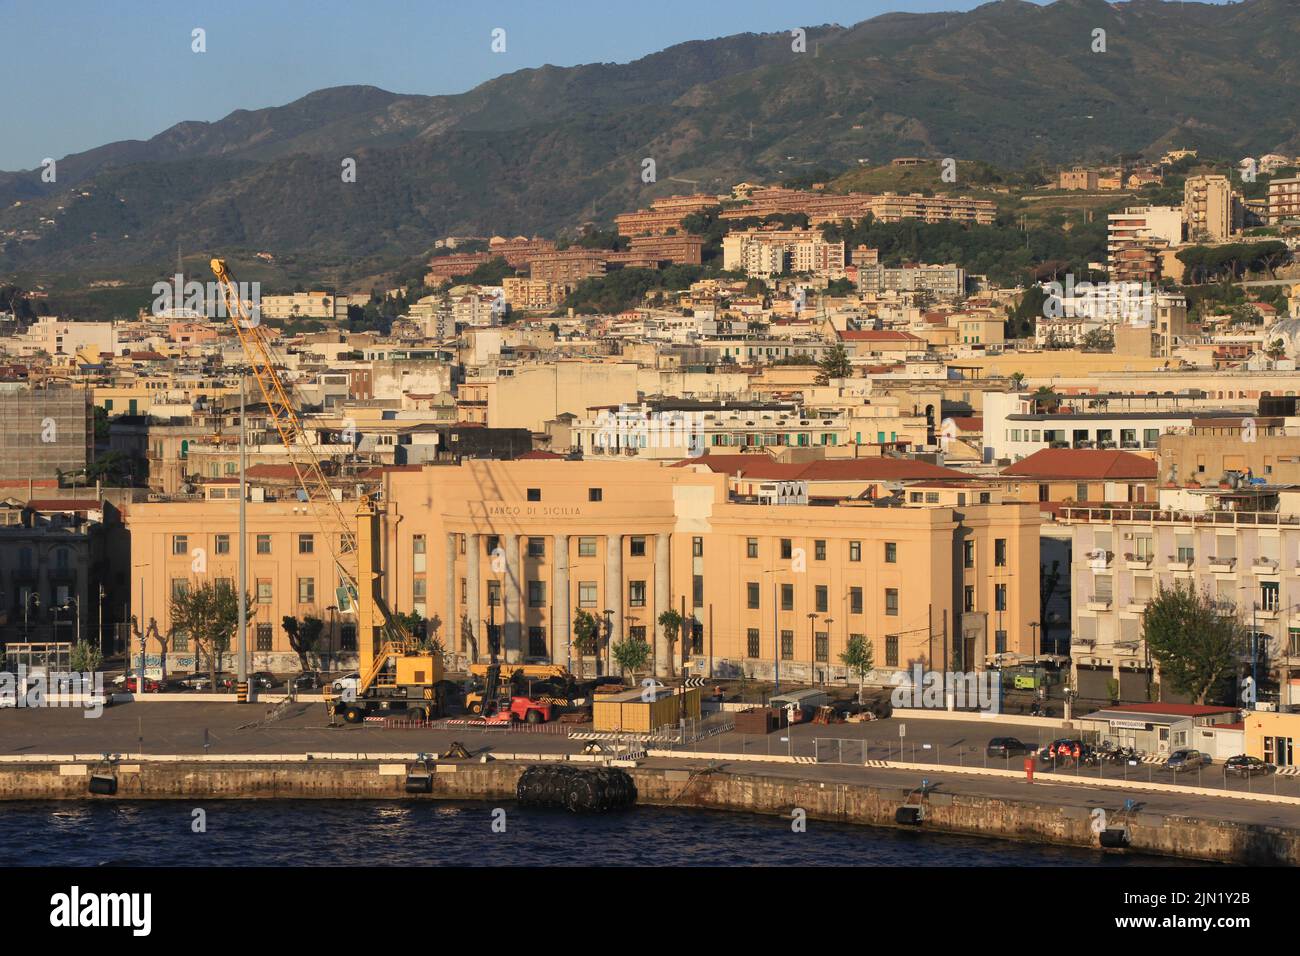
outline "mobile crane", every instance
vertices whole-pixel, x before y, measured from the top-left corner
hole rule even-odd
[[[359,723],[372,714],[391,714],[426,719],[443,715],[442,683],[444,672],[441,656],[424,648],[394,615],[382,596],[381,527],[383,508],[370,494],[359,494],[353,521],[349,520],[302,425],[288,388],[277,370],[271,339],[241,295],[224,259],[212,258],[210,265],[221,289],[226,309],[268,409],[268,420],[287,451],[302,494],[321,529],[338,573],[342,595],[356,612],[359,663],[356,687],[336,697],[325,691],[329,712],[341,715],[348,723]]]

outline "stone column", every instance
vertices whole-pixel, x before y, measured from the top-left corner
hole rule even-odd
[[[483,630],[480,612],[481,589],[480,564],[482,543],[479,534],[470,532],[467,536],[467,561],[466,612],[473,640],[470,654],[476,662],[479,655],[487,654],[486,635]]]
[[[610,616],[610,629],[608,640],[611,646],[622,641],[623,613],[624,604],[622,558],[622,535],[606,535],[606,566],[605,607],[613,612]]]
[[[670,675],[673,650],[659,621],[660,616],[672,607],[670,564],[671,559],[670,544],[670,535],[666,533],[657,533],[655,540],[653,621],[655,673],[657,677],[664,678]],[[684,638],[679,632],[679,641]]]
[[[570,661],[570,631],[571,623],[569,557],[569,540],[567,535],[553,535],[553,576],[551,585],[552,631],[552,664],[563,664],[572,671],[573,667]]]
[[[504,660],[508,663],[520,662],[522,645],[521,638],[521,581],[522,569],[520,560],[519,539],[517,534],[511,533],[505,536],[506,570],[504,609],[505,624],[502,636],[502,648]]]
[[[446,652],[454,657],[461,653],[460,637],[460,623],[456,613],[456,574],[457,536],[453,533],[447,533],[446,538],[445,567],[445,603],[442,615],[443,621],[442,635]]]

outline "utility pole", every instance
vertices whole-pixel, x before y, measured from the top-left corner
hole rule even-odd
[[[247,495],[246,472],[246,379],[245,370],[241,369],[240,376],[239,468],[240,486],[238,523],[239,531],[237,602],[237,686],[247,686],[248,674],[247,645],[247,614],[246,601],[247,565],[246,548],[247,538],[246,513]]]
[[[773,582],[773,616],[774,638],[774,694],[780,694],[780,676],[779,671],[780,649],[780,641],[778,611],[778,583],[774,575]]]

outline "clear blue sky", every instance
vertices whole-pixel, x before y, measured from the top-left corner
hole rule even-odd
[[[849,25],[888,11],[970,10],[978,0],[723,0],[229,0],[204,3],[167,0],[0,0],[0,129],[0,170],[31,169],[47,156],[56,158],[116,140],[147,138],[182,120],[217,120],[234,110],[282,105],[318,88],[363,83],[396,92],[434,94],[461,92],[495,76],[528,67],[599,62],[625,62],[679,42],[746,32],[769,32],[826,23]],[[507,30],[505,54],[490,51],[490,33],[496,26]],[[191,52],[191,30],[206,29],[207,53]]]

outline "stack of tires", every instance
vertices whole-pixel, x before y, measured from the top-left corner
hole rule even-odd
[[[564,765],[540,765],[527,768],[520,778],[517,788],[517,798],[522,805],[568,810],[572,812],[603,812],[635,805],[636,788],[629,774],[619,768],[576,768]]]

